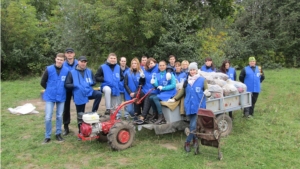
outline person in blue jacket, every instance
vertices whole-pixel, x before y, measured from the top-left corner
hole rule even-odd
[[[171,77],[167,77],[167,74],[166,69],[167,65],[165,61],[160,61],[159,64],[159,68],[160,72],[156,74],[156,76],[151,79],[150,83],[153,84],[154,87],[157,88],[158,92],[156,95],[151,95],[150,98],[151,105],[153,109],[153,111],[158,113],[158,119],[153,123],[156,124],[160,124],[165,123],[161,105],[160,102],[161,101],[167,101],[174,96],[175,96],[176,92],[176,79],[174,75],[170,73]]]
[[[260,84],[265,78],[264,73],[259,70],[258,66],[256,66],[256,61],[255,57],[249,57],[249,65],[244,68],[243,69],[240,74],[239,76],[239,80],[247,86],[247,92],[251,92],[252,93],[251,97],[252,103],[251,107],[247,108],[244,109],[244,117],[251,118],[254,114],[254,110],[255,104],[258,98],[259,94],[261,90],[261,84]]]
[[[94,101],[91,112],[97,112],[101,101],[102,95],[101,91],[95,90],[94,91],[93,87],[96,83],[93,73],[91,69],[87,68],[87,58],[84,56],[80,56],[78,59],[78,64],[77,64],[75,69],[70,71],[67,76],[65,83],[65,87],[73,92],[74,102],[76,107],[78,124],[79,132],[80,134],[80,127],[81,123],[80,114],[85,112],[85,105],[90,101],[88,100],[94,99]]]
[[[124,74],[124,82],[125,94],[124,92],[125,97],[125,101],[128,101],[134,98],[139,87],[139,85],[142,85],[142,80],[143,78],[143,82],[145,77],[144,72],[140,66],[139,60],[137,58],[133,58],[131,61],[131,65],[129,70]],[[134,117],[134,104],[130,104],[125,107],[125,108],[127,112],[132,116],[130,117]],[[126,119],[128,119],[127,117]]]
[[[126,65],[127,61],[126,56],[125,58],[124,56],[120,58],[120,62],[119,60],[121,71],[122,69],[123,76],[125,75],[128,70],[129,72],[129,67]],[[119,103],[121,103],[123,99],[124,101],[125,99],[125,93],[124,82],[124,78],[123,80],[119,82],[120,95],[119,100],[120,98]],[[125,111],[128,109],[124,109],[124,115],[125,119],[128,119],[129,114],[128,111]],[[119,119],[120,119],[122,115],[121,111],[119,111],[116,118]]]
[[[151,58],[148,58],[146,63],[145,68],[144,74],[145,78],[141,78],[142,81],[141,82],[142,87],[140,95],[140,99],[141,98],[149,91],[154,88],[152,84],[150,83],[152,78],[157,76],[155,75],[159,73],[157,62],[154,58],[150,57]],[[145,98],[142,103],[143,104],[134,104],[134,108],[135,116],[138,117],[139,115],[139,119],[137,120],[136,121],[137,124],[141,124],[145,122],[143,121],[151,121],[155,119],[157,119],[157,112],[153,112],[153,116],[149,117],[148,114],[151,107],[150,98],[151,95],[153,95],[157,94],[157,90],[152,90],[150,94],[147,96]],[[142,108],[142,112],[141,110]]]
[[[201,71],[208,72],[216,72],[216,69],[213,64],[212,58],[208,57],[209,58],[205,58],[205,63],[203,66],[202,64]]]
[[[95,76],[97,82],[101,82],[101,92],[102,90],[105,96],[105,102],[106,110],[104,114],[106,115],[110,115],[111,111],[112,108],[116,108],[120,103],[120,92],[119,83],[124,80],[123,72],[119,65],[117,63],[117,55],[114,53],[110,53],[107,58],[106,62],[99,67]]]
[[[44,94],[43,95],[43,99],[46,103],[45,104],[45,138],[43,142],[45,144],[50,142],[51,140],[52,126],[52,117],[54,105],[56,104],[56,140],[61,141],[63,141],[63,138],[61,136],[62,116],[64,108],[64,103],[66,99],[66,90],[64,86],[65,80],[68,73],[68,69],[64,66],[63,67],[64,58],[64,54],[62,53],[58,53],[55,59],[55,64],[53,65],[47,66],[47,67],[42,77],[41,81],[41,85],[45,90]]]
[[[210,96],[211,94],[207,89],[209,88],[208,87],[206,79],[197,74],[198,72],[198,67],[196,62],[192,62],[189,66],[189,75],[183,86],[183,88],[176,96],[171,99],[168,100],[168,102],[174,102],[181,99],[185,94],[184,104],[186,116],[188,116],[190,120],[190,122],[189,127],[190,131],[195,131],[197,126],[197,117],[198,109],[201,108],[206,108],[206,97],[204,96]],[[190,143],[192,140],[195,148],[199,148],[198,138],[191,132],[187,137],[184,146],[184,150],[187,152],[191,152]]]
[[[174,75],[176,79],[178,82],[179,83],[184,82],[186,79],[188,75],[186,72],[182,71],[181,63],[180,62],[176,62],[175,65],[175,71]]]
[[[231,67],[230,62],[229,60],[225,60],[225,62],[224,60],[221,66],[220,71],[221,72],[228,75],[228,77],[232,80],[236,81],[236,73],[235,68]],[[232,112],[231,110],[229,113],[229,115],[233,120]]]
[[[68,135],[69,133],[69,125],[71,120],[70,107],[72,95],[72,90],[67,90],[66,93],[66,100],[64,106],[63,117],[64,131],[63,135]],[[78,64],[78,60],[76,59],[75,58],[75,52],[73,48],[67,48],[65,51],[65,57],[66,59],[63,64],[64,67],[68,68],[69,71],[74,70],[77,64]]]

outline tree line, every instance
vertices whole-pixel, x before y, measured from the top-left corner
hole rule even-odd
[[[179,61],[185,59],[203,64],[205,57],[212,57],[218,67],[224,59],[229,59],[236,68],[241,68],[246,64],[248,56],[255,56],[260,64],[265,68],[300,67],[300,2],[296,0],[159,0],[142,1],[138,0],[53,0],[49,1],[31,0],[1,0],[1,76],[2,80],[11,79],[17,79],[27,75],[40,75],[47,65],[52,63],[56,54],[68,47],[76,49],[76,56],[84,55],[89,58],[89,66],[95,69],[102,63],[110,52],[114,52],[119,56],[125,56],[130,61],[133,57],[150,56],[162,61],[171,54],[176,56]]]

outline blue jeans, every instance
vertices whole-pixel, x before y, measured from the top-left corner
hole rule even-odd
[[[197,114],[193,114],[191,115],[187,115],[187,116],[190,120],[190,124],[189,126],[190,132],[195,132],[196,128],[197,120]],[[194,135],[195,134],[190,133],[187,138],[186,141],[187,142],[191,142],[193,138],[196,139],[198,138]]]
[[[124,93],[120,93],[119,100],[120,105],[121,104],[123,99],[125,102],[125,97]],[[127,109],[127,107],[128,105],[124,107],[124,117],[128,117],[130,113],[129,112]],[[120,110],[117,114],[117,117],[121,118],[122,114]],[[129,110],[131,110],[130,107]]]
[[[158,95],[152,95],[149,97],[150,101],[153,111],[153,112],[157,112],[159,114],[163,114],[162,111],[162,106],[161,108],[160,99],[156,96]]]
[[[126,118],[129,114],[132,118],[134,115],[134,104],[129,104],[125,106],[125,116]]]
[[[51,137],[52,129],[52,116],[55,103],[56,105],[56,135],[59,134],[61,134],[62,118],[62,116],[64,108],[64,102],[46,102],[45,107],[45,126],[46,130],[45,134],[45,138],[49,138]]]

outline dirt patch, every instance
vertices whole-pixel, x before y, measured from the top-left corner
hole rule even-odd
[[[31,135],[26,135],[21,138],[23,139],[27,139],[31,138]]]
[[[161,144],[159,145],[170,150],[177,150],[178,148],[172,144],[170,143],[164,143],[166,144]]]

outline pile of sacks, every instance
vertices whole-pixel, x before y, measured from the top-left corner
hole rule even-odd
[[[208,83],[208,89],[211,93],[211,95],[210,99],[219,98],[221,98],[225,96],[236,95],[240,93],[243,93],[247,91],[247,89],[246,85],[240,82],[231,80],[226,74],[217,72],[204,72],[199,70],[198,73],[198,74],[206,79]]]

